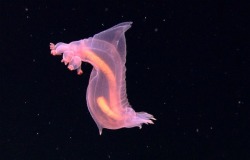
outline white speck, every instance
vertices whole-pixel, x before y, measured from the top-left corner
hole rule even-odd
[[[198,127],[196,130],[197,134],[199,131]]]
[[[161,20],[164,22],[167,20],[165,19]]]
[[[238,103],[239,104],[243,104],[243,102],[239,100]]]
[[[71,135],[69,138],[70,139],[72,139]]]
[[[40,116],[39,112],[37,115],[38,116]]]
[[[33,59],[33,63],[34,62],[37,60]]]
[[[214,128],[211,126],[210,129],[211,130]]]
[[[155,28],[154,31],[157,32],[158,32],[158,28]]]
[[[147,18],[145,15],[144,19],[146,20]]]
[[[36,135],[39,135],[39,132],[37,132]]]
[[[25,17],[28,19],[31,17],[27,16]]]
[[[25,8],[26,13],[28,10],[28,8]]]
[[[49,120],[48,124],[51,125],[51,122]]]

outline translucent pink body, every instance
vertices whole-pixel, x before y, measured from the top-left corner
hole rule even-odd
[[[99,129],[99,133],[101,134],[103,128],[112,129],[137,127],[141,127],[143,123],[149,124],[147,123],[153,124],[152,120],[155,120],[153,116],[145,112],[135,112],[130,105],[127,98],[126,89],[125,74],[126,70],[125,66],[126,58],[126,48],[125,33],[131,26],[131,22],[124,22],[91,37],[90,38],[72,42],[68,44],[62,43],[58,43],[55,45],[51,43],[50,47],[52,55],[59,55],[63,54],[63,62],[68,65],[69,70],[77,70],[77,74],[82,74],[81,65],[82,61],[87,62],[93,65],[93,69],[91,74],[87,91],[87,105],[90,112]]]

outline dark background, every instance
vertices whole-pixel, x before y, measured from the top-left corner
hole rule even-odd
[[[247,129],[249,125],[249,80],[250,24],[249,3],[243,3],[228,1],[223,2],[195,1],[81,1],[77,3],[70,1],[24,1],[9,2],[1,0],[0,5],[0,39],[1,57],[0,80],[1,90],[0,142],[0,159],[14,159],[18,160],[39,159],[64,160],[102,159],[125,160],[134,159],[189,160],[200,159],[250,159],[249,131]],[[86,91],[92,66],[86,63],[81,66],[85,73],[80,77],[74,72],[70,72],[64,65],[60,63],[61,57],[50,56],[49,43],[65,42],[65,43],[90,37],[121,22],[133,21],[132,28],[126,32],[127,48],[127,91],[129,102],[136,111],[145,111],[154,115],[157,120],[154,125],[143,125],[142,129],[134,128],[130,129],[110,130],[105,129],[100,137],[96,125],[89,113],[86,104]]]

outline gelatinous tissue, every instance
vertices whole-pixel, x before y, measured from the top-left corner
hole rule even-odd
[[[71,42],[68,44],[60,42],[55,45],[50,42],[51,55],[63,55],[62,61],[67,65],[69,70],[77,70],[77,74],[81,75],[83,72],[81,68],[81,62],[87,62],[93,65],[93,69],[89,81],[86,98],[89,111],[91,115],[98,127],[100,135],[103,128],[110,129],[128,128],[137,127],[141,128],[142,124],[153,124],[152,120],[156,120],[152,115],[145,112],[135,112],[128,102],[126,91],[126,85],[125,76],[126,69],[125,65],[126,59],[126,46],[125,33],[131,26],[132,22],[125,22],[114,26],[89,38]]]

